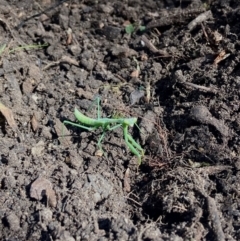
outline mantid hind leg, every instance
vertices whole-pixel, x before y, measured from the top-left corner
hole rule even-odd
[[[126,144],[133,154],[137,156],[138,160],[138,163],[140,166],[141,162],[141,158],[144,154],[144,152],[140,145],[136,142],[128,132],[128,126],[126,125],[123,126],[124,137]],[[138,152],[140,151],[141,153]]]
[[[130,136],[126,136],[125,139],[126,144],[133,154],[137,156],[138,160],[138,163],[140,166],[141,162],[141,158],[142,156],[134,146],[129,142],[128,137]]]
[[[132,145],[133,146],[141,152],[141,155],[144,155],[144,151],[140,145],[134,140],[130,134],[128,134],[127,137],[129,141]]]
[[[89,127],[82,125],[69,121],[63,121],[64,124],[68,124],[74,126],[79,127],[86,130],[91,131],[96,129],[96,127]]]
[[[104,137],[106,132],[104,131],[100,138],[99,139],[97,145],[101,152],[104,153],[104,151],[103,151],[101,143]]]

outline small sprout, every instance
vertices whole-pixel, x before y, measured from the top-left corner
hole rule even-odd
[[[140,67],[138,62],[136,58],[134,56],[133,58],[134,62],[136,62],[137,67],[136,68],[131,74],[130,76],[133,77],[138,78],[140,73]]]
[[[130,24],[125,27],[125,32],[129,34],[132,34],[135,30],[135,26],[134,28],[133,24]]]
[[[139,63],[135,57],[133,57],[133,59],[135,62],[137,66],[137,71],[140,72],[140,68]]]
[[[0,55],[3,53],[6,47],[6,44],[2,44],[4,45],[0,46]]]
[[[125,32],[129,34],[131,34],[138,30],[141,32],[145,31],[146,27],[141,25],[139,26],[138,26],[135,24],[130,24],[125,27]]]
[[[146,26],[139,26],[139,30],[142,32],[146,30]]]
[[[39,49],[49,46],[46,42],[45,44],[41,44],[43,45],[39,44],[27,45],[17,47],[17,48],[10,49],[9,52],[10,53],[12,53],[16,51],[25,50],[35,49]]]

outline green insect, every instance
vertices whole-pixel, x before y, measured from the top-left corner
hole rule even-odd
[[[98,118],[96,119],[91,118],[86,116],[79,111],[75,108],[74,114],[76,118],[81,124],[75,123],[67,120],[62,123],[67,124],[74,126],[79,127],[86,130],[91,131],[95,130],[102,127],[103,133],[99,139],[97,144],[100,149],[101,150],[102,150],[101,143],[104,137],[106,132],[109,131],[113,130],[122,126],[124,139],[126,143],[126,144],[133,154],[137,156],[139,165],[141,164],[141,159],[144,154],[144,150],[142,148],[133,138],[128,132],[128,126],[133,127],[135,123],[136,125],[137,119],[138,118],[121,118],[117,119],[113,118],[100,118],[99,105],[100,100],[101,99],[97,98],[98,104]]]

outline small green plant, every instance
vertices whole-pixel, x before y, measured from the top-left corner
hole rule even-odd
[[[16,51],[25,50],[36,49],[40,49],[44,47],[46,47],[49,45],[47,44],[41,44],[43,45],[38,44],[35,44],[31,45],[25,45],[10,49],[11,50],[6,51],[8,54],[12,53]],[[4,45],[0,46],[0,56],[5,52],[6,48],[7,45],[6,44],[2,44]]]
[[[142,32],[146,29],[146,27],[141,25],[134,24],[130,24],[125,27],[125,32],[129,34],[131,34],[137,31],[138,30]]]
[[[6,44],[2,44],[4,45],[0,46],[0,57],[1,55],[4,51],[6,47]]]
[[[128,126],[132,127],[136,124],[137,120],[137,118],[136,117],[130,118],[100,118],[100,114],[99,107],[100,100],[101,99],[97,98],[98,104],[98,118],[96,119],[91,118],[86,116],[79,111],[75,108],[74,114],[76,118],[81,124],[75,123],[67,120],[62,123],[67,124],[74,126],[79,127],[86,130],[91,131],[95,130],[102,127],[103,133],[99,139],[97,144],[100,150],[102,151],[101,143],[107,131],[110,131],[122,126],[124,139],[126,143],[126,144],[133,154],[137,156],[139,166],[141,163],[141,159],[144,154],[144,150],[142,148],[133,138],[128,132]]]
[[[9,50],[9,54],[10,53],[21,50],[37,49],[44,48],[42,47],[46,47],[49,45],[47,44],[34,44],[32,45],[26,45],[17,47]]]

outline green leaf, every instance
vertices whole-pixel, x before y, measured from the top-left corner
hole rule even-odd
[[[2,44],[4,45],[0,46],[0,55],[3,53],[6,47],[6,44]]]
[[[141,31],[145,31],[146,29],[146,27],[144,26],[139,26],[139,30]]]
[[[134,28],[133,24],[130,24],[126,26],[125,29],[126,33],[130,34],[134,32],[135,30],[135,26]]]

